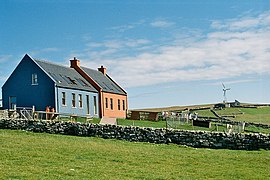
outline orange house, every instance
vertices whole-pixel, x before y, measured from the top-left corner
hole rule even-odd
[[[128,103],[127,100],[127,95],[126,91],[117,84],[106,72],[106,68],[102,66],[96,70],[95,70],[80,66],[80,62],[78,59],[74,58],[73,60],[70,60],[70,67],[73,68],[82,76],[93,86],[98,90],[99,94],[99,115],[102,119],[102,117],[107,117],[126,118],[127,114]]]

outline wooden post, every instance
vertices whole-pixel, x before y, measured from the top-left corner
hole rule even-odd
[[[50,119],[52,120],[54,116],[55,109],[53,108],[51,108],[52,115],[51,113],[50,117],[51,115]]]
[[[49,116],[48,112],[50,112],[50,109],[48,105],[46,108],[46,120],[50,119],[49,118]]]

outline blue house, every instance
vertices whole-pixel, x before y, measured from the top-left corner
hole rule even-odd
[[[80,116],[99,117],[99,104],[98,100],[100,99],[98,91],[73,68],[68,67],[34,59],[26,54],[5,83],[2,88],[2,97],[3,109],[15,109],[19,107],[30,107],[35,106],[36,111],[45,111],[47,107],[53,108],[55,112],[73,114]]]

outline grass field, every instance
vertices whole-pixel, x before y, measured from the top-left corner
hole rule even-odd
[[[174,145],[160,145],[145,143],[133,143],[124,141],[110,140],[106,140],[98,138],[80,137],[57,135],[33,133],[21,131],[0,130],[0,179],[160,179],[158,180],[167,179],[269,179],[270,175],[270,151],[244,151],[222,150],[198,149]]]
[[[256,123],[269,124],[270,126],[270,107],[262,107],[258,108],[226,108],[222,110],[216,110],[217,113],[222,116],[223,115],[234,115],[237,117],[235,118],[230,118],[231,120],[240,121],[252,122]],[[203,116],[214,117],[213,113],[210,112],[210,110],[198,110],[194,112],[196,112],[201,116]]]

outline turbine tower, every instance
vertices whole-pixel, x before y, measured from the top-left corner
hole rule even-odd
[[[227,102],[226,91],[230,90],[232,88],[226,88],[224,84],[222,82],[223,90],[223,96],[224,98],[223,103],[226,103]]]

